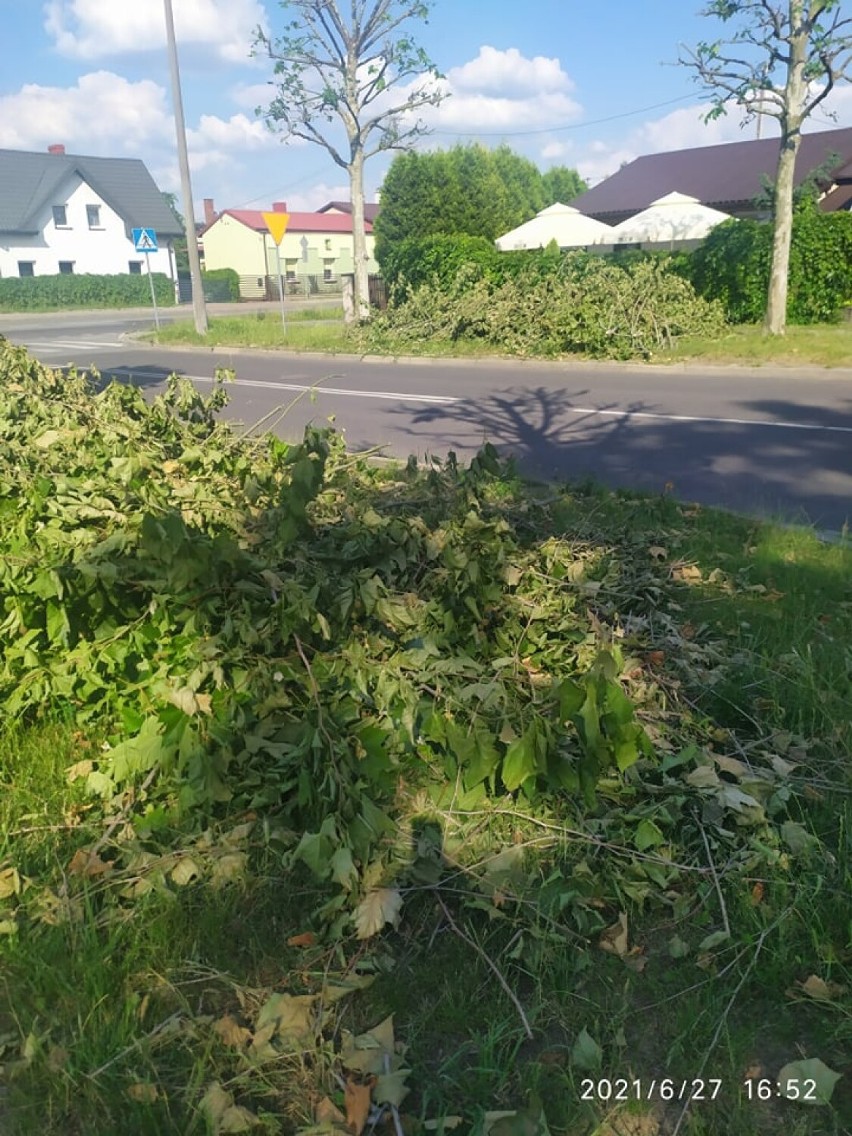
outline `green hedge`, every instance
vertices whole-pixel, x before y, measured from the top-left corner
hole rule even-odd
[[[213,270],[202,271],[202,280],[205,299],[211,302],[222,302],[237,301],[241,300],[239,274],[231,268],[222,268]]]
[[[151,306],[150,286],[146,273],[139,275],[126,274],[108,275],[81,274],[69,275],[60,274],[30,277],[0,279],[0,311],[32,311],[68,308],[114,308]],[[174,305],[174,286],[169,277],[161,273],[155,273],[153,277],[158,304],[163,307]]]
[[[420,238],[409,238],[394,246],[385,256],[383,275],[398,300],[427,284],[443,290],[451,290],[461,268],[475,269],[477,276],[497,285],[521,274],[544,278],[560,270],[568,254],[559,250],[555,243],[543,250],[502,252],[487,238],[461,234],[437,234]]]
[[[788,318],[791,323],[804,324],[834,320],[852,295],[852,213],[821,213],[813,202],[807,201],[799,206],[794,216],[789,275]],[[770,222],[740,220],[726,222],[716,228],[686,262],[684,273],[701,296],[721,301],[729,320],[738,323],[758,323],[765,315],[772,252],[773,228]]]

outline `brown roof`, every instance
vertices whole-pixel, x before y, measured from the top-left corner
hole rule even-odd
[[[852,183],[846,183],[838,186],[827,194],[820,200],[819,205],[821,210],[828,213],[833,212],[838,212],[844,210],[852,210]]]
[[[347,201],[330,201],[317,211],[321,213],[327,213],[333,211],[351,214],[352,210],[351,202]],[[365,221],[372,223],[375,219],[379,211],[380,206],[376,203],[365,203],[364,208]]]
[[[290,212],[287,228],[287,232],[334,233],[352,233],[352,215],[326,213]],[[232,217],[246,226],[259,232],[267,232],[267,227],[262,210],[226,209],[216,215],[216,220],[204,228],[205,232],[222,217],[226,215]],[[372,224],[366,219],[365,230],[368,235],[372,232]]]
[[[774,179],[779,147],[778,137],[653,154],[638,158],[601,183],[572,201],[572,205],[587,215],[606,221],[615,216],[630,216],[646,208],[655,200],[669,192],[675,191],[696,197],[704,204],[724,210],[733,206],[750,203],[762,193],[762,176]],[[803,136],[796,166],[796,183],[800,183],[832,154],[840,155],[839,167],[845,167],[852,159],[852,128],[814,132]]]

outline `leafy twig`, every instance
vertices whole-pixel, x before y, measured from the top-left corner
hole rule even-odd
[[[481,947],[456,924],[448,908],[440,894],[436,890],[435,895],[451,928],[456,934],[460,938],[478,954],[492,971],[503,989],[517,1010],[527,1037],[532,1040],[534,1036],[523,1007],[497,966]]]

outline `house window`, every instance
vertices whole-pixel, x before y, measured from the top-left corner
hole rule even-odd
[[[74,274],[74,261],[59,261],[59,274]]]
[[[332,243],[330,237],[325,240],[325,251],[332,251]]]
[[[86,205],[87,221],[89,229],[97,229],[101,228],[100,213],[100,205]]]
[[[324,282],[329,283],[334,282],[335,278],[334,271],[334,258],[324,258],[324,271],[323,276]]]
[[[35,262],[29,261],[18,261],[18,272],[20,277],[31,277],[35,276]]]
[[[67,207],[64,205],[54,205],[52,208],[53,219],[55,227],[60,228],[68,228],[67,215]]]
[[[137,260],[129,261],[129,273],[135,275],[141,275],[142,271],[142,262]]]

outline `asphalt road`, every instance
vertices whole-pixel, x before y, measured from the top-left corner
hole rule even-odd
[[[29,346],[45,363],[55,366],[73,361],[157,392],[173,370],[208,387],[217,366],[236,371],[227,417],[246,424],[256,423],[279,407],[290,407],[274,428],[283,438],[298,439],[306,423],[334,419],[352,449],[382,447],[389,456],[444,456],[449,449],[468,459],[486,439],[517,459],[524,472],[547,479],[593,477],[612,485],[671,493],[680,498],[838,531],[852,515],[852,371],[624,366],[612,364],[541,364],[511,361],[399,361],[263,352],[153,349],[124,341],[122,332],[150,325],[150,316],[106,314],[70,317],[0,317],[0,334]]]

